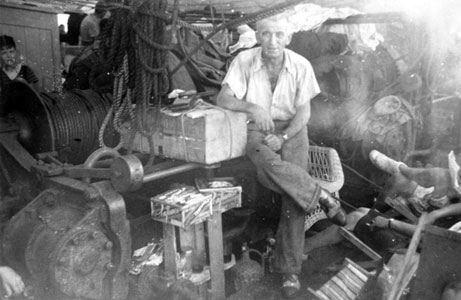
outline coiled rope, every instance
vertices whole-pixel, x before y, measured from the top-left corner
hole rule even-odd
[[[149,122],[147,111],[157,106],[157,112],[160,112],[161,103],[169,91],[170,86],[169,83],[167,53],[173,48],[171,41],[167,41],[166,28],[168,18],[166,14],[167,4],[167,0],[157,0],[155,1],[144,1],[136,10],[134,19],[136,22],[133,27],[136,37],[136,49],[137,57],[135,97],[136,97],[136,121],[137,131],[148,139],[150,148],[150,157],[146,165],[152,164],[155,156],[152,136],[156,130],[156,120],[159,118],[154,117],[154,122]],[[176,24],[178,1],[175,0],[172,22],[172,31],[174,35]]]
[[[114,98],[113,103],[106,116],[101,126],[98,137],[100,147],[108,148],[107,147],[104,142],[104,132],[111,118],[113,117],[113,124],[115,129],[121,136],[125,135],[127,131],[131,131],[130,139],[134,135],[133,126],[127,128],[125,121],[128,117],[131,124],[134,124],[134,112],[132,108],[132,90],[128,86],[128,57],[125,55],[122,66],[120,66],[119,70],[115,75],[113,92]],[[112,149],[119,150],[123,145],[124,140],[120,139],[119,143]],[[129,143],[130,146],[133,143]]]
[[[127,118],[133,125],[135,120],[134,112],[132,106],[132,89],[134,88],[135,80],[134,72],[135,68],[135,52],[132,43],[132,13],[127,6],[113,4],[115,8],[111,10],[112,17],[108,21],[102,32],[103,37],[102,44],[104,63],[106,69],[111,70],[114,75],[113,93],[114,97],[113,103],[104,120],[99,131],[98,139],[100,147],[107,147],[104,142],[104,133],[111,118],[113,118],[113,125],[115,129],[121,136],[125,135],[127,131],[131,132],[128,152],[131,153],[131,148],[135,133],[134,126],[127,126]],[[123,146],[124,140],[120,139],[119,143],[112,149],[118,150]]]

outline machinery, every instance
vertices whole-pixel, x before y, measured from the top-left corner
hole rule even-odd
[[[21,94],[14,96],[18,101],[12,110],[18,123],[3,123],[1,132],[3,179],[13,182],[27,180],[26,185],[35,185],[39,192],[34,199],[11,218],[4,230],[2,242],[3,256],[34,288],[30,293],[41,299],[126,299],[128,292],[128,273],[132,254],[130,228],[125,201],[120,193],[139,189],[142,184],[205,166],[195,163],[172,162],[156,165],[156,172],[145,173],[140,158],[134,155],[123,155],[110,148],[101,148],[92,153],[88,143],[94,144],[95,136],[80,131],[82,127],[73,125],[89,121],[100,124],[109,105],[100,96],[89,91],[74,91],[63,96],[55,95],[57,101],[49,103],[48,93],[37,94],[26,84],[18,81],[15,91]],[[84,108],[74,118],[67,114],[66,123],[59,123],[67,112],[66,101],[73,101],[74,108],[79,105]],[[28,175],[17,179],[14,160],[24,169],[28,171]],[[35,155],[41,159],[34,158],[27,149],[35,149]],[[79,163],[84,156],[89,156],[82,164],[76,165],[70,163]],[[76,98],[79,94],[87,97]]]

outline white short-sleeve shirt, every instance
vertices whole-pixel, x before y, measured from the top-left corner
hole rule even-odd
[[[269,111],[273,120],[289,120],[293,118],[296,113],[298,107],[307,103],[320,92],[320,89],[311,65],[309,61],[302,56],[288,49],[284,49],[284,63],[277,84],[273,93],[272,92],[268,75],[266,70],[263,66],[261,52],[261,48],[258,47],[243,51],[234,58],[222,83],[228,85],[238,99],[257,104]]]

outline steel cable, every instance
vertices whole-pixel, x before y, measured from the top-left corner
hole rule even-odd
[[[93,151],[97,145],[97,135],[94,134],[94,128],[98,128],[98,120],[102,120],[108,108],[108,102],[102,100],[100,96],[95,92],[89,93],[79,90],[61,94],[57,93],[41,93],[41,99],[43,104],[50,113],[50,118],[48,122],[55,134],[53,141],[53,148],[57,151],[66,151],[67,148],[72,153],[71,162],[79,162],[85,159],[89,151]]]

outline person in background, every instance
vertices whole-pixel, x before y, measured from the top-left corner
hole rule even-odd
[[[7,266],[0,266],[0,272],[1,292],[7,297],[18,295],[24,292],[25,287],[24,283],[22,279],[14,270]]]
[[[80,27],[80,42],[82,46],[88,46],[92,44],[97,36],[99,35],[100,31],[100,23],[102,19],[106,16],[107,12],[107,5],[101,1],[96,4],[95,8],[94,13],[87,15],[82,21]]]
[[[85,18],[86,14],[77,13],[73,12],[69,12],[69,17],[67,23],[67,41],[69,45],[75,46],[79,44],[80,28],[81,23],[84,18]]]
[[[298,276],[301,271],[304,243],[304,228],[305,214],[315,209],[319,204],[333,223],[342,226],[346,224],[346,216],[339,203],[332,195],[317,185],[307,171],[308,155],[308,139],[307,126],[310,116],[310,102],[320,91],[312,66],[305,58],[285,48],[291,40],[291,33],[288,22],[279,16],[274,16],[257,22],[256,39],[261,46],[240,52],[233,60],[222,83],[222,88],[217,99],[217,104],[223,108],[246,113],[249,119],[246,153],[256,167],[259,181],[266,187],[282,195],[282,206],[275,247],[275,270],[282,274],[282,293],[285,298],[292,298],[298,295],[301,288]]]
[[[67,34],[65,30],[65,26],[62,24],[60,24],[59,27],[59,39],[60,43],[67,43]]]
[[[67,76],[62,88],[67,90],[78,89],[92,89],[98,92],[103,93],[111,92],[113,87],[113,74],[111,71],[111,67],[104,63],[101,35],[99,35],[95,40],[92,45],[84,48],[72,61],[69,66]],[[109,26],[109,19],[104,18],[100,23],[101,30],[104,31],[105,26]]]
[[[5,95],[7,94],[10,83],[14,80],[23,80],[32,86],[37,92],[38,88],[38,79],[31,68],[23,64],[18,54],[14,40],[11,36],[5,35],[0,35],[0,64],[1,68],[0,75],[0,115],[4,114],[6,100]]]

